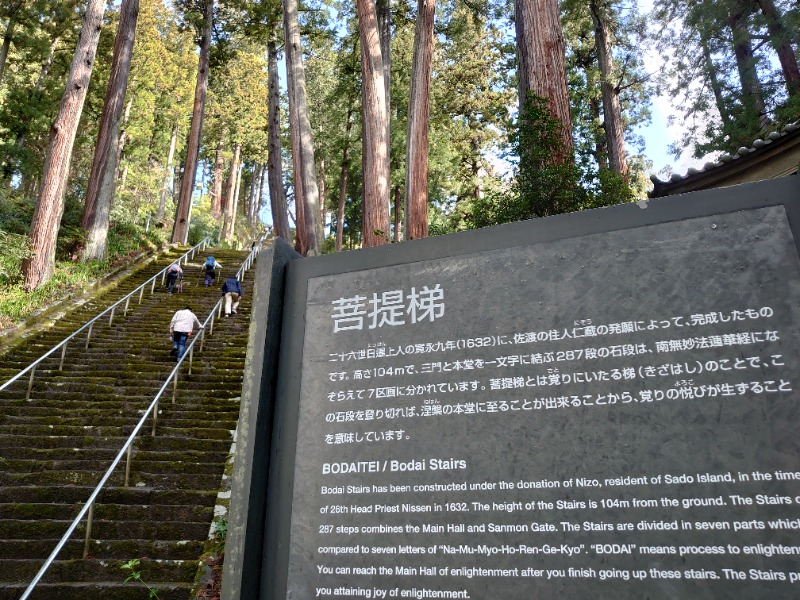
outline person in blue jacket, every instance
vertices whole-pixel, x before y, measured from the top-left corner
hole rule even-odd
[[[229,317],[232,313],[237,314],[238,305],[241,299],[242,293],[241,285],[237,277],[235,276],[226,279],[222,287],[222,293],[225,299],[224,307],[225,317]]]

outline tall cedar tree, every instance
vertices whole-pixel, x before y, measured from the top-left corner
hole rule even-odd
[[[407,132],[406,159],[405,239],[420,239],[428,236],[428,136],[430,121],[430,93],[431,71],[434,36],[435,0],[419,0],[415,33],[410,90]]]
[[[628,169],[624,141],[623,122],[619,96],[619,88],[616,79],[611,46],[610,6],[603,0],[590,0],[589,5],[595,32],[595,46],[598,64],[601,76],[601,87],[604,123],[609,166],[611,170],[627,178]]]
[[[50,279],[54,270],[57,235],[64,208],[65,189],[70,167],[73,146],[87,92],[99,40],[105,4],[105,0],[88,0],[80,35],[58,114],[51,128],[51,135],[44,163],[37,205],[34,211],[29,234],[32,256],[23,262],[22,271],[25,286],[29,289],[36,289]]]
[[[564,54],[565,48],[559,17],[559,9],[557,0],[515,0],[515,21],[518,62],[518,75],[520,116],[524,119],[524,112],[529,94],[546,99],[551,115],[560,121],[563,153],[552,158],[556,162],[568,162],[572,160],[573,141],[571,134],[571,123]]]
[[[385,244],[390,241],[389,209],[389,141],[387,137],[388,128],[387,124],[388,116],[386,108],[382,52],[374,3],[370,0],[356,0],[361,48],[362,76],[362,154],[363,176],[363,247],[370,247]]]
[[[87,187],[86,198],[80,227],[86,232],[86,242],[82,256],[83,260],[101,259],[105,257],[111,205],[113,201],[121,116],[129,78],[139,7],[139,0],[124,0],[121,6],[119,22],[113,52],[111,71],[101,117],[91,172]]]
[[[285,56],[287,72],[287,85],[289,104],[289,114],[290,134],[294,172],[293,176],[296,212],[297,235],[301,254],[314,256],[320,253],[322,234],[322,226],[320,222],[319,193],[317,179],[312,129],[310,122],[298,18],[297,0],[283,0],[284,16]]]
[[[271,207],[275,235],[284,239],[287,243],[291,243],[286,200],[282,180],[281,142],[280,127],[279,81],[277,66],[277,50],[275,41],[271,40],[268,44],[268,70],[269,86],[268,115],[268,138],[269,142],[268,161],[268,182]]]
[[[213,22],[214,0],[205,0],[203,7],[203,24],[200,33],[200,39],[197,78],[189,137],[187,143],[186,156],[178,203],[173,229],[172,242],[183,244],[187,243],[189,230],[189,218],[201,140],[205,103],[208,87],[210,51]]]

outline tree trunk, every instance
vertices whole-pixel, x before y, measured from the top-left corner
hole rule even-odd
[[[259,204],[259,196],[261,188],[261,184],[263,168],[259,162],[255,163],[253,179],[251,186],[251,192],[250,201],[248,209],[248,223],[251,227],[254,226]]]
[[[361,47],[362,79],[362,152],[363,178],[363,247],[370,247],[385,244],[390,241],[389,204],[389,147],[387,135],[387,125],[388,115],[386,110],[383,63],[374,5],[372,0],[356,0]]]
[[[164,171],[164,175],[160,197],[159,207],[157,213],[156,220],[159,226],[163,226],[166,204],[166,200],[169,193],[170,181],[173,176],[173,165],[174,155],[177,143],[178,130],[179,128],[177,121],[173,127],[168,155]]]
[[[227,182],[226,197],[225,205],[223,210],[224,214],[221,236],[221,240],[225,242],[230,242],[230,237],[231,223],[234,218],[236,190],[238,177],[241,148],[241,143],[236,143],[233,156],[231,160],[230,170]]]
[[[728,126],[732,120],[729,109],[725,101],[723,94],[722,85],[718,76],[718,70],[714,64],[712,55],[706,35],[701,32],[700,42],[703,54],[704,66],[704,70],[705,74],[708,78],[715,100],[715,104],[719,113],[723,126]]]
[[[72,150],[92,71],[101,29],[105,0],[88,0],[80,35],[58,114],[51,128],[51,135],[44,163],[38,201],[33,216],[29,234],[32,256],[23,262],[22,269],[25,287],[29,289],[38,288],[52,276],[55,260],[56,240],[64,206],[64,194],[70,166]]]
[[[429,123],[431,67],[434,37],[435,0],[419,0],[414,45],[410,90],[407,132],[405,194],[405,219],[404,236],[408,240],[428,237],[428,139]]]
[[[126,104],[124,115],[122,121],[122,130],[118,137],[118,140],[116,144],[116,151],[115,162],[117,170],[116,175],[117,180],[122,180],[123,172],[124,168],[122,159],[124,150],[127,140],[127,126],[132,105],[133,97],[131,96]]]
[[[386,136],[387,140],[391,140],[391,28],[391,0],[376,0],[376,15],[380,39],[380,45],[383,62],[384,85],[387,120],[387,129]],[[391,143],[389,142],[389,152],[391,152]],[[391,161],[390,164],[390,173],[389,177],[391,177]]]
[[[559,9],[557,0],[515,0],[515,21],[518,64],[519,105],[521,118],[524,118],[524,108],[529,94],[533,94],[547,100],[552,116],[562,123],[561,139],[564,153],[560,156],[554,156],[554,161],[561,162],[572,162],[573,144],[571,133],[571,122],[564,53],[565,47],[559,17]]]
[[[231,209],[229,222],[228,225],[228,231],[227,238],[229,242],[232,241],[235,232],[236,220],[238,210],[238,206],[241,189],[241,185],[243,170],[240,166],[236,174],[233,198],[233,205]]]
[[[609,8],[605,3],[601,6],[601,0],[590,0],[589,5],[594,25],[595,43],[598,64],[601,76],[601,89],[603,104],[604,127],[606,134],[606,146],[611,170],[622,175],[627,180],[628,168],[624,143],[623,124],[618,89],[616,85],[611,45],[611,33],[609,23]]]
[[[394,242],[400,242],[402,239],[402,226],[401,228],[402,218],[403,194],[400,186],[396,185],[394,189]]]
[[[346,202],[347,189],[350,165],[350,140],[353,122],[352,121],[355,99],[351,96],[348,106],[348,111],[346,119],[346,126],[343,155],[342,159],[339,186],[339,196],[337,210],[336,241],[336,252],[342,251],[344,217]]]
[[[116,143],[119,137],[120,123],[128,82],[139,8],[139,0],[124,0],[121,6],[119,22],[113,51],[111,71],[101,117],[91,172],[88,183],[81,226],[86,233],[86,245],[83,250],[82,260],[101,260],[105,255],[111,205],[114,197],[114,179],[116,171]]]
[[[326,164],[324,158],[320,158],[318,174],[319,187],[320,207],[319,221],[323,229],[323,234],[321,239],[324,239],[324,228],[326,221],[327,193],[325,182]]]
[[[260,216],[264,205],[264,185],[267,179],[267,170],[265,165],[262,165],[259,181],[255,211],[253,221],[254,226],[258,224],[260,220]]]
[[[14,29],[16,24],[16,13],[10,16],[4,35],[2,45],[0,48],[0,82],[1,84],[5,69],[5,66],[12,41]]]
[[[299,28],[297,17],[297,0],[283,0],[284,16],[285,54],[290,115],[290,127],[293,141],[292,145],[294,170],[295,196],[298,222],[297,229],[299,238],[303,240],[305,253],[312,256],[320,254],[322,228],[319,223],[319,195],[317,181],[312,129],[310,123]]]
[[[287,207],[282,178],[281,146],[280,129],[279,81],[277,67],[277,51],[275,42],[271,40],[268,44],[268,83],[269,87],[268,108],[268,183],[272,217],[275,234],[291,244],[291,236],[288,221]]]
[[[223,155],[223,145],[221,139],[217,144],[216,148],[212,179],[213,183],[211,198],[211,212],[214,217],[219,218],[221,213],[222,201],[223,179],[224,162]]]
[[[208,84],[210,47],[213,22],[213,0],[205,0],[204,7],[204,21],[199,50],[198,71],[190,130],[187,146],[186,157],[172,237],[172,243],[187,244],[189,228],[189,216],[197,166],[201,139],[205,103]]]
[[[756,0],[761,9],[767,24],[770,42],[778,56],[786,83],[789,96],[800,94],[800,72],[796,58],[790,42],[791,37],[785,26],[773,0]]]
[[[742,100],[748,114],[757,120],[758,127],[762,129],[767,126],[769,122],[763,98],[763,93],[756,69],[756,60],[753,52],[750,33],[747,27],[745,14],[738,8],[729,15],[728,21],[733,35],[734,52],[741,86]]]

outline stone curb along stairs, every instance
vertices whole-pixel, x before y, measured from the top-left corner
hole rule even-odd
[[[0,600],[17,600],[87,499],[174,366],[167,327],[174,312],[189,304],[202,322],[219,299],[223,279],[234,274],[248,253],[210,248],[184,266],[183,293],[170,294],[159,284],[152,296],[146,289],[141,305],[132,304],[126,316],[118,313],[111,325],[95,326],[88,348],[84,348],[85,337],[70,346],[62,372],[57,356],[38,366],[29,401],[25,399],[28,377],[0,393],[0,586]],[[180,371],[176,401],[171,404],[171,388],[159,406],[157,437],[150,437],[150,426],[135,441],[129,488],[124,488],[125,464],[119,466],[97,501],[87,560],[82,559],[86,521],[81,524],[30,597],[37,599],[81,600],[98,599],[133,600],[150,598],[148,589],[139,582],[122,583],[129,574],[120,565],[139,558],[141,578],[163,600],[188,600],[213,520],[215,502],[237,422],[248,333],[252,278],[245,275],[239,315],[215,320],[213,334],[205,337],[203,353],[195,351],[191,376],[185,364]],[[20,371],[89,319],[173,261],[184,249],[132,274],[129,280],[65,316],[56,326],[31,337],[0,358],[0,383]],[[213,254],[223,266],[214,287],[204,287],[201,272],[205,256]]]

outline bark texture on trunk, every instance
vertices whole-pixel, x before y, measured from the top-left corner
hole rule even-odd
[[[601,89],[603,104],[604,127],[606,134],[606,147],[608,155],[610,169],[627,179],[628,170],[624,140],[623,124],[618,90],[615,78],[615,72],[612,55],[611,40],[611,32],[609,22],[609,7],[601,0],[590,0],[590,10],[594,26],[596,52],[601,78]]]
[[[139,8],[139,0],[123,0],[120,11],[120,18],[113,50],[111,70],[101,117],[92,167],[87,187],[86,198],[80,227],[86,232],[86,243],[82,255],[83,260],[100,260],[105,256],[111,206],[113,202],[117,151],[121,119],[127,90]]]
[[[213,184],[211,198],[211,212],[214,217],[219,218],[221,213],[222,201],[223,179],[224,162],[223,155],[223,146],[222,141],[219,141],[216,146],[214,167],[212,176]]]
[[[268,160],[268,185],[274,230],[276,235],[291,244],[291,236],[289,227],[286,200],[283,186],[281,153],[279,87],[279,81],[277,67],[277,49],[274,41],[269,41],[268,46],[268,83],[269,87],[268,108],[268,143],[269,147]]]
[[[733,38],[734,52],[741,86],[742,100],[746,109],[753,117],[757,118],[760,128],[766,127],[769,121],[765,106],[762,87],[756,69],[756,61],[753,51],[750,32],[747,27],[745,15],[741,9],[736,9],[730,15],[728,19]]]
[[[33,256],[23,262],[24,285],[29,289],[37,288],[52,276],[55,259],[56,241],[64,206],[64,195],[70,167],[73,146],[88,87],[97,49],[105,4],[105,0],[88,0],[81,31],[57,117],[52,125],[50,139],[44,163],[37,205],[34,211],[29,236]]]
[[[348,111],[346,121],[346,127],[339,183],[339,194],[337,210],[336,241],[336,252],[342,251],[343,237],[343,229],[350,164],[351,142],[352,121],[353,117],[355,99],[351,97],[348,106]]]
[[[170,181],[173,176],[173,164],[175,151],[177,143],[178,130],[179,128],[177,121],[172,130],[169,150],[167,160],[165,165],[164,174],[160,196],[160,200],[157,215],[157,223],[161,226],[164,220],[167,196],[169,195]]]
[[[2,44],[0,47],[0,82],[1,84],[5,69],[5,66],[12,41],[14,29],[16,24],[16,14],[13,14],[9,19],[4,35]]]
[[[363,176],[363,205],[362,246],[369,247],[385,244],[390,241],[389,199],[389,147],[387,135],[387,118],[382,55],[374,5],[372,0],[356,0],[361,47],[362,79],[362,152]]]
[[[391,140],[391,33],[391,0],[376,0],[376,15],[380,38],[380,43],[383,62],[384,84],[387,121],[387,140]],[[391,176],[391,160],[390,162],[390,178]]]
[[[241,144],[237,143],[234,148],[234,152],[231,163],[226,192],[226,198],[225,205],[223,210],[224,214],[221,236],[221,241],[230,242],[230,233],[232,230],[232,222],[235,217],[235,208],[236,188],[238,181]]]
[[[405,194],[405,219],[404,236],[408,240],[428,237],[428,137],[429,127],[431,70],[434,36],[435,0],[419,0],[413,55],[407,131]]]
[[[559,162],[572,161],[573,145],[571,133],[571,122],[564,53],[565,47],[559,16],[558,0],[515,0],[515,21],[518,62],[518,75],[520,114],[522,114],[529,92],[547,100],[553,117],[557,118],[562,124],[561,138],[565,155],[554,157]]]
[[[285,48],[290,116],[290,128],[292,132],[292,143],[297,221],[298,238],[302,241],[304,254],[313,256],[320,254],[321,238],[321,228],[319,224],[319,198],[312,130],[310,123],[309,113],[297,11],[297,0],[283,0]]]
[[[800,94],[800,72],[795,54],[790,42],[791,37],[785,26],[782,18],[773,0],[756,0],[766,21],[769,33],[770,42],[778,56],[786,83],[787,90],[790,96]]]
[[[187,144],[186,157],[175,221],[173,228],[172,243],[187,244],[189,229],[189,219],[201,138],[205,103],[208,85],[210,44],[213,22],[213,0],[206,0],[204,7],[204,23],[201,35],[197,78],[189,136]]]

